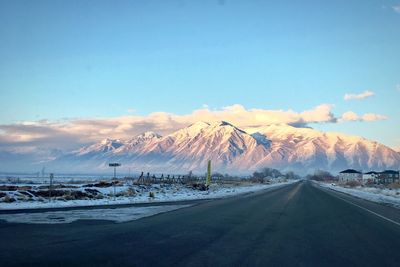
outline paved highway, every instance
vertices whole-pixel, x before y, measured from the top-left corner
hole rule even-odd
[[[285,187],[256,194],[222,200],[203,202],[191,207],[130,222],[118,224],[105,221],[80,221],[69,224],[45,225],[0,223],[0,266],[126,266],[400,266],[400,223],[400,214],[398,210],[322,189],[308,182],[299,182]]]

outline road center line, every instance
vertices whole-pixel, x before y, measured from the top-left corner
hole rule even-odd
[[[352,205],[364,210],[381,218],[392,223],[398,225],[396,226],[400,226],[400,223],[384,216],[366,208],[352,202],[350,202],[350,201],[338,196],[337,194],[331,194],[329,195],[334,195],[335,197],[340,199]]]
[[[298,183],[300,184],[296,184],[298,185],[290,192],[288,196],[288,200],[291,200],[293,197],[299,190],[302,185],[302,183]]]

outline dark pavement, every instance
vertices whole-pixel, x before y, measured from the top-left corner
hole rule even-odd
[[[301,182],[281,188],[256,194],[201,203],[195,206],[134,221],[120,224],[104,221],[80,221],[69,224],[40,225],[0,223],[0,266],[152,266],[400,266],[400,226],[388,221],[343,200],[340,194],[325,191],[307,182]],[[398,210],[345,196],[346,200],[367,208],[396,220],[400,215]]]

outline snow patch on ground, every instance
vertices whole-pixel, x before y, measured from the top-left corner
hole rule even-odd
[[[336,184],[319,182],[318,184],[322,187],[348,194],[354,196],[374,202],[388,204],[395,207],[400,208],[400,189],[377,188],[375,187],[364,187],[346,188]]]
[[[241,194],[250,193],[271,188],[279,187],[293,183],[298,182],[298,180],[288,180],[290,181],[278,182],[270,184],[215,184],[211,185],[209,191],[201,191],[179,184],[168,184],[138,185],[126,185],[118,186],[115,188],[117,196],[114,200],[113,193],[114,187],[103,188],[95,187],[90,188],[95,189],[102,193],[104,197],[100,199],[89,199],[65,200],[55,199],[51,200],[44,198],[31,198],[29,199],[25,196],[15,195],[18,193],[9,191],[6,193],[17,200],[11,203],[0,203],[0,210],[32,209],[47,208],[56,208],[71,207],[90,206],[147,203],[170,202],[191,200],[212,199],[229,197]],[[129,190],[135,192],[134,196],[123,195]],[[84,191],[83,187],[68,190]],[[154,197],[149,197],[150,192],[154,193]]]
[[[163,213],[191,206],[192,205],[165,205],[161,206],[137,207],[112,208],[98,209],[66,210],[68,211],[52,211],[36,213],[1,214],[0,215],[0,220],[4,220],[11,223],[47,224],[70,223],[79,220],[105,220],[112,221],[119,223],[131,221],[146,217],[152,216],[161,213]]]

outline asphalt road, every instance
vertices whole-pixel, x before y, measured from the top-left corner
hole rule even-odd
[[[320,189],[308,182],[302,182],[281,188],[257,194],[240,197],[200,203],[195,206],[126,223],[117,224],[105,221],[80,221],[70,224],[44,225],[0,223],[0,266],[179,266],[400,266],[400,226],[395,223],[400,216],[398,210]]]

